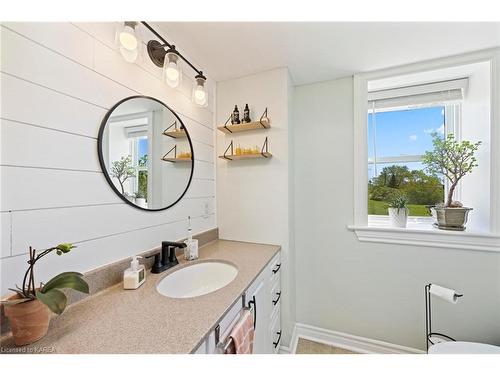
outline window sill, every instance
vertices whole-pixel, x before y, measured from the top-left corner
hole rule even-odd
[[[369,224],[365,226],[353,225],[348,225],[348,229],[355,232],[360,242],[368,242],[425,246],[433,247],[492,252],[500,252],[500,235],[478,232],[465,231],[461,232],[440,230],[431,226],[432,222],[430,218],[422,218],[410,219],[406,228],[401,228],[391,227],[388,220],[370,217]]]

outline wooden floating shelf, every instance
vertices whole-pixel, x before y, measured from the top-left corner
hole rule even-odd
[[[254,121],[249,123],[235,124],[229,124],[225,126],[219,126],[218,129],[224,133],[229,134],[246,131],[261,129],[266,129],[270,128],[270,119],[264,118],[260,121]]]
[[[163,132],[164,135],[173,138],[185,138],[187,137],[187,133],[183,130],[179,130],[181,131],[167,131]]]
[[[180,162],[190,162],[193,160],[190,158],[162,158],[162,160],[175,163]]]
[[[250,154],[232,155],[219,156],[219,158],[224,159],[230,161],[242,160],[247,159],[255,159],[260,158],[267,159],[272,157],[272,154],[268,152],[265,152],[261,153]]]

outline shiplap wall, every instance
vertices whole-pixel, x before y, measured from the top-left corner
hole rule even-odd
[[[71,270],[83,272],[158,246],[162,240],[175,240],[186,236],[188,214],[192,219],[193,232],[199,233],[216,227],[215,200],[214,129],[213,123],[214,83],[208,79],[209,108],[200,108],[191,103],[192,76],[194,72],[186,70],[181,90],[173,90],[161,81],[161,69],[155,66],[146,55],[136,64],[125,63],[114,45],[115,23],[5,23],[1,25],[1,158],[0,162],[1,196],[0,214],[1,256],[1,293],[5,294],[8,288],[20,283],[26,265],[28,245],[40,249],[62,242],[75,242],[79,247],[69,254],[40,262],[36,279],[41,281],[59,272]],[[189,131],[193,140],[195,163],[193,181],[185,197],[174,208],[159,212],[145,212],[126,205],[109,187],[99,166],[97,154],[97,135],[102,118],[110,107],[121,99],[132,95],[146,95],[156,97],[177,111]],[[146,41],[154,37],[142,26],[141,33]]]

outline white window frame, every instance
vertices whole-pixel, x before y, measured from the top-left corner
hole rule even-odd
[[[443,106],[445,111],[444,136],[450,133],[454,134],[457,139],[461,139],[460,136],[461,132],[460,129],[461,125],[460,118],[461,105],[458,103],[453,104],[436,104],[425,106],[410,106],[393,108],[386,110],[378,110],[377,113],[392,111],[417,109],[422,108],[427,108],[439,106]],[[423,157],[423,153],[422,155],[407,155],[395,156],[377,157],[377,164],[402,163],[417,162],[421,162]],[[368,225],[389,227],[389,215],[368,215]],[[428,224],[433,222],[433,218],[428,216],[409,216],[408,220],[413,223],[420,223],[428,225]],[[461,199],[461,183],[459,183],[454,194],[456,199],[460,201]],[[445,194],[443,198],[445,198],[449,188],[449,182],[445,179]],[[369,165],[371,159],[367,158],[367,165]],[[368,107],[368,113],[371,114],[372,110]]]
[[[354,231],[360,241],[437,247],[442,248],[484,251],[493,252],[500,252],[500,96],[500,47],[487,50],[397,67],[378,71],[355,74],[353,82],[354,96],[354,198],[353,222],[347,225],[348,229]],[[475,63],[488,61],[491,67],[490,118],[491,123],[490,138],[490,198],[491,210],[489,231],[476,233],[468,231],[460,232],[453,232],[434,229],[428,225],[410,222],[407,228],[392,228],[374,225],[369,225],[367,212],[368,176],[367,166],[368,154],[367,140],[368,82],[372,80]]]
[[[136,173],[136,177],[134,179],[134,193],[138,193],[139,171],[148,171],[148,166],[139,166],[139,139],[148,139],[147,135],[143,136],[129,138],[130,146],[130,153],[132,156],[132,161],[133,167]],[[149,143],[148,146],[149,149]]]

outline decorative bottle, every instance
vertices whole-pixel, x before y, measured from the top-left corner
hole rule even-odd
[[[234,124],[240,124],[241,122],[239,116],[239,111],[237,105],[235,105],[235,107],[233,111],[232,116],[231,123]]]
[[[244,113],[243,122],[248,123],[252,122],[251,121],[250,117],[250,113],[249,109],[248,104],[246,104],[244,109]]]

